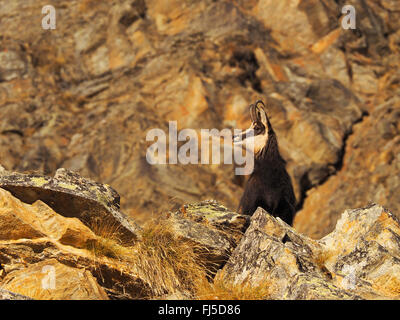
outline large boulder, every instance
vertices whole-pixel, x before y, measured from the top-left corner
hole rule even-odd
[[[91,229],[77,218],[61,216],[43,202],[38,200],[32,204],[27,204],[16,198],[8,191],[0,188],[0,286],[5,285],[9,290],[29,296],[30,294],[39,299],[105,299],[104,291],[112,298],[140,298],[149,294],[151,285],[140,275],[132,257],[133,250],[115,233],[115,225],[101,224],[99,229]],[[35,290],[38,285],[36,281],[39,266],[47,265],[49,260],[60,276],[60,291],[55,291],[53,295],[48,295],[39,288]],[[84,281],[89,287],[83,291],[74,293],[72,288],[81,286]],[[25,288],[21,283],[30,283]],[[100,231],[97,236],[92,230]],[[72,291],[68,291],[66,287],[70,287]],[[85,291],[91,293],[85,296]]]
[[[277,220],[259,207],[252,217],[250,226],[222,271],[219,271],[226,281],[239,285],[249,284],[256,287],[264,283],[269,287],[270,298],[277,299],[366,299],[399,298],[398,286],[400,279],[400,246],[398,240],[400,233],[400,224],[397,218],[386,209],[375,204],[364,208],[344,211],[334,231],[320,240],[314,240],[301,234],[278,218]]]
[[[96,279],[92,276],[91,272],[84,269],[77,269],[60,263],[54,258],[49,260],[44,260],[38,263],[29,265],[25,268],[9,273],[2,281],[2,287],[6,290],[12,290],[25,293],[25,295],[39,297],[46,300],[107,300],[109,299],[103,288],[97,283]]]
[[[45,203],[58,213],[66,217],[76,217],[86,224],[90,226],[99,221],[113,225],[117,225],[120,232],[126,240],[136,240],[139,227],[132,218],[126,216],[119,210],[120,202],[120,198],[117,192],[108,185],[97,183],[72,172],[62,168],[57,170],[55,176],[51,177],[39,174],[33,174],[9,173],[4,171],[0,173],[0,188],[10,191],[16,197],[22,201],[30,204],[39,200]]]
[[[206,253],[204,258],[208,263],[213,264],[215,269],[222,265],[228,258],[240,240],[249,223],[250,217],[230,211],[225,207],[213,200],[184,205],[179,211],[171,213],[169,218],[175,233],[184,240],[193,242],[202,250]]]
[[[32,239],[44,237],[48,237],[67,245],[72,245],[76,247],[87,247],[92,243],[96,241],[96,235],[77,218],[66,218],[56,213],[42,201],[38,200],[31,205],[22,202],[11,195],[10,192],[0,188],[0,240],[16,240],[21,238]]]

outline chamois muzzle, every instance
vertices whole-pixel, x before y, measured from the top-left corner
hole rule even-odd
[[[245,130],[238,134],[233,136],[233,143],[235,144],[239,144],[248,138],[254,136],[254,130],[250,127],[249,129]]]

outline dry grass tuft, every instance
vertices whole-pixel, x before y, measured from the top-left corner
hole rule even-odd
[[[132,251],[131,248],[132,244],[124,243],[121,239],[120,225],[113,222],[102,220],[96,220],[91,221],[90,225],[90,229],[98,236],[96,241],[88,245],[88,249],[96,256],[105,256],[111,258],[117,259],[121,259],[127,256],[129,257]]]
[[[144,275],[146,279],[151,285],[155,296],[160,296],[177,292],[193,294],[195,285],[198,279],[206,276],[208,269],[204,262],[201,248],[192,242],[187,241],[178,237],[173,231],[173,227],[170,221],[165,219],[160,219],[147,222],[144,227],[142,235],[142,241],[138,242],[135,248],[135,263],[140,273]]]
[[[92,253],[96,256],[104,256],[115,259],[120,259],[131,254],[130,248],[128,247],[123,246],[117,241],[113,239],[111,239],[99,237],[96,242],[91,243],[88,247],[88,249],[92,251]]]
[[[199,278],[205,277],[210,270],[210,266],[206,266],[204,262],[205,260],[203,255],[204,249],[192,242],[187,241],[178,237],[174,230],[170,220],[160,218],[150,220],[145,223],[141,235],[141,239],[134,244],[128,244],[121,241],[121,235],[118,229],[115,225],[102,221],[96,221],[91,224],[91,228],[98,237],[97,241],[91,244],[88,248],[93,254],[96,257],[104,256],[126,262],[131,266],[133,272],[137,273],[140,277],[150,285],[152,293],[148,298],[154,298],[175,293],[183,293],[190,296],[195,291],[194,287]]]
[[[223,273],[219,272],[215,277],[213,282],[209,282],[208,280],[204,278],[198,281],[196,288],[196,295],[197,299],[204,300],[261,300],[270,299],[271,293],[271,283],[268,281],[263,281],[261,285],[253,286],[248,283],[242,284],[235,284],[230,281],[225,279]]]

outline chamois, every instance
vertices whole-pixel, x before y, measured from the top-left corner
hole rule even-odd
[[[235,136],[234,139],[234,144],[244,146],[247,139],[253,139],[254,147],[254,169],[249,178],[246,184],[244,192],[239,205],[238,211],[243,214],[252,215],[257,207],[261,207],[271,214],[275,217],[279,217],[288,224],[292,225],[295,209],[296,201],[290,177],[286,170],[286,163],[279,153],[278,143],[276,135],[272,127],[265,109],[264,103],[259,99],[255,104],[250,105],[250,115],[252,122],[250,128]],[[251,137],[244,138],[250,130],[254,130]]]

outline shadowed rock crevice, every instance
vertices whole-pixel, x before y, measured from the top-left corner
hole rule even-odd
[[[296,207],[296,211],[299,211],[303,209],[304,202],[307,197],[307,192],[311,189],[322,185],[329,179],[334,176],[342,169],[344,160],[346,156],[345,152],[346,150],[347,142],[349,137],[354,134],[354,126],[364,121],[364,118],[369,116],[369,113],[367,111],[363,111],[362,116],[353,123],[348,132],[346,132],[343,138],[342,145],[341,149],[340,149],[337,162],[335,163],[329,168],[324,167],[320,169],[320,177],[318,183],[312,183],[309,177],[309,172],[303,175],[300,180],[301,196]]]
[[[350,136],[354,134],[354,126],[364,121],[365,120],[364,118],[369,116],[369,114],[367,111],[363,111],[361,118],[356,120],[352,125],[349,131],[345,135],[343,141],[343,145],[341,150],[340,151],[339,160],[334,165],[336,172],[340,171],[342,169],[344,160],[346,155],[345,153],[347,144],[347,142]],[[326,178],[320,183],[320,185],[324,183],[329,177]]]

